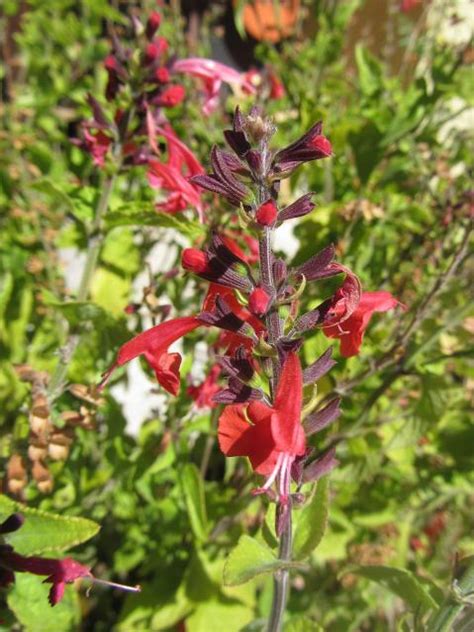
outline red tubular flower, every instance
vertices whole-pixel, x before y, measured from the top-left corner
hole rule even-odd
[[[255,217],[258,223],[262,226],[269,226],[273,225],[277,217],[278,212],[276,204],[273,200],[268,200],[259,207],[256,211]]]
[[[160,324],[136,336],[122,346],[119,351],[115,363],[104,373],[100,388],[105,385],[113,371],[118,367],[141,355],[145,357],[147,362],[154,371],[158,382],[166,390],[175,396],[179,391],[179,369],[182,357],[176,353],[168,353],[168,347],[174,342],[203,324],[195,317],[183,317],[170,320]]]
[[[294,353],[289,353],[285,362],[279,382],[273,408],[254,400],[248,405],[233,405],[226,407],[219,420],[218,437],[220,448],[226,456],[247,456],[256,472],[267,477],[266,484],[256,492],[267,492],[278,477],[279,501],[285,503],[290,492],[291,467],[296,457],[304,454],[306,449],[306,441],[301,421],[302,391],[302,372],[298,356]]]
[[[38,557],[26,557],[15,553],[11,547],[6,546],[2,546],[0,552],[0,566],[7,569],[12,572],[26,572],[38,575],[46,576],[45,582],[52,584],[49,594],[49,601],[52,606],[56,605],[62,598],[64,594],[66,584],[71,583],[77,579],[83,577],[93,578],[89,568],[77,562],[71,558],[58,559],[54,559]]]
[[[255,86],[250,82],[246,74],[241,73],[226,65],[206,58],[188,58],[175,61],[172,67],[172,72],[189,74],[202,80],[204,89],[205,99],[203,107],[203,113],[207,115],[213,112],[218,105],[219,99],[219,91],[223,81],[232,86],[236,86],[250,94],[255,94],[256,90]]]
[[[339,338],[341,342],[340,348],[342,356],[349,357],[356,355],[359,353],[364,334],[367,327],[374,312],[385,312],[398,306],[404,307],[391,293],[384,291],[378,291],[374,292],[363,292],[359,304],[349,317],[339,324],[324,326],[322,330],[325,335],[330,338]]]
[[[252,313],[258,316],[262,316],[267,312],[271,299],[271,298],[263,288],[257,287],[251,292],[249,299],[249,308]]]

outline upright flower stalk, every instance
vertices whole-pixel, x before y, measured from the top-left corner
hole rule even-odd
[[[310,443],[310,437],[332,423],[340,415],[339,400],[335,398],[318,406],[311,401],[304,405],[303,385],[312,385],[330,370],[334,363],[329,349],[309,366],[303,369],[299,353],[304,342],[302,334],[319,328],[329,337],[341,338],[343,355],[357,353],[372,312],[392,309],[398,303],[388,292],[363,293],[357,276],[345,266],[335,261],[335,250],[330,244],[297,268],[290,268],[273,252],[272,241],[275,230],[285,221],[308,214],[313,210],[312,193],[305,194],[284,209],[278,206],[278,195],[281,180],[289,176],[303,163],[328,157],[332,154],[331,144],[323,134],[321,123],[316,123],[299,139],[279,151],[272,150],[270,142],[276,128],[259,108],[254,107],[247,116],[236,109],[232,129],[224,131],[224,136],[232,152],[215,147],[211,151],[212,173],[199,173],[189,178],[191,183],[221,197],[235,209],[246,240],[257,239],[258,257],[248,254],[224,230],[212,232],[209,243],[202,248],[187,248],[182,253],[182,265],[185,270],[209,282],[209,288],[199,314],[170,319],[140,334],[122,346],[113,365],[104,375],[102,387],[115,369],[138,356],[143,356],[163,388],[176,396],[180,387],[180,355],[167,351],[171,343],[201,327],[220,329],[221,334],[214,345],[220,354],[217,359],[221,370],[212,369],[213,402],[225,405],[218,422],[218,439],[221,450],[227,457],[248,457],[253,470],[264,479],[253,491],[253,495],[263,495],[276,504],[275,532],[279,542],[279,558],[288,563],[292,555],[292,511],[294,503],[301,500],[300,487],[328,473],[337,464],[334,448],[319,454]],[[343,277],[340,287],[316,308],[300,315],[300,298],[307,283],[337,276]],[[288,569],[275,573],[273,602],[266,632],[281,631],[289,590]],[[223,388],[218,388],[217,381],[224,380]]]

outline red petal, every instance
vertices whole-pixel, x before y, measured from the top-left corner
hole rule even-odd
[[[179,393],[180,385],[180,375],[179,370],[182,358],[179,353],[164,353],[158,356],[145,352],[144,356],[150,367],[154,370],[157,381],[166,391],[175,396]]]
[[[272,416],[271,421],[272,434],[278,450],[295,455],[303,454],[305,450],[305,437],[301,422],[302,395],[303,379],[302,371],[298,356],[294,353],[289,353],[285,362],[278,385],[274,403],[275,412]]]
[[[271,416],[267,414],[265,419],[261,418],[256,425],[251,425],[247,420],[244,413],[246,407],[242,405],[232,405],[225,408],[219,420],[218,435],[219,444],[222,452],[228,456],[246,456],[250,459],[253,469],[260,474],[266,475],[271,473],[276,462],[277,457],[270,427]]]
[[[323,333],[330,338],[339,338],[341,342],[340,352],[343,357],[351,357],[359,353],[365,331],[374,312],[384,312],[394,308],[398,305],[404,307],[391,293],[384,291],[376,292],[364,292],[361,297],[359,305],[352,315],[338,325],[332,325],[328,327],[323,327]]]
[[[117,356],[116,366],[120,366],[146,352],[156,354],[164,353],[172,343],[202,324],[194,317],[183,317],[174,319],[160,324],[138,335],[126,343],[121,347]]]

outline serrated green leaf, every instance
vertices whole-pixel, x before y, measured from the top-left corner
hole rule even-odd
[[[77,629],[80,616],[77,597],[73,586],[66,586],[64,597],[53,609],[48,601],[48,594],[52,584],[44,584],[42,577],[26,574],[17,573],[14,584],[7,598],[8,605],[15,615],[25,632],[72,632]]]
[[[243,535],[239,540],[238,544],[229,555],[224,566],[224,584],[228,586],[238,585],[246,582],[261,574],[270,573],[274,573],[279,570],[295,568],[301,568],[300,564],[296,562],[286,562],[279,560],[271,550],[265,545],[247,535]]]
[[[198,469],[194,464],[189,463],[182,469],[181,478],[186,506],[192,530],[195,536],[199,540],[203,541],[207,538],[208,527],[204,488],[202,478]]]
[[[309,556],[319,544],[322,539],[327,525],[328,515],[329,491],[329,482],[328,477],[323,477],[318,481],[316,490],[309,504],[302,509],[298,518],[294,536],[293,555],[295,559],[303,559]]]
[[[404,569],[392,567],[375,565],[373,566],[350,566],[344,573],[352,573],[368,579],[379,584],[403,600],[412,612],[422,615],[431,610],[437,608],[436,602],[429,594],[418,580],[414,574]]]
[[[92,538],[101,529],[98,524],[85,518],[60,516],[28,507],[13,501],[0,494],[0,523],[13,513],[20,513],[24,516],[25,521],[21,528],[14,532],[4,535],[5,541],[15,549],[15,551],[23,555],[36,555],[49,551],[63,551]]]

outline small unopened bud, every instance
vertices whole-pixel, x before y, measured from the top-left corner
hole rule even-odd
[[[154,61],[157,59],[160,53],[158,45],[154,43],[150,43],[146,46],[145,53],[145,61],[146,63],[150,63]]]
[[[318,135],[311,140],[309,144],[311,148],[318,151],[321,155],[321,157],[326,157],[332,155],[332,147],[330,141],[323,135]]]
[[[277,259],[273,264],[273,273],[275,282],[278,286],[287,279],[288,272],[286,264],[283,259]]]
[[[10,458],[7,465],[7,484],[9,492],[16,495],[22,491],[26,485],[28,480],[25,466],[24,465],[22,457],[18,454],[13,454]]]
[[[264,203],[257,209],[255,217],[258,223],[262,226],[269,226],[273,225],[277,217],[278,211],[276,204],[273,200],[269,200]]]
[[[41,493],[48,494],[52,492],[53,488],[53,479],[51,474],[47,467],[45,466],[39,460],[34,462],[32,469],[32,475],[36,483],[38,489]]]
[[[154,73],[154,76],[157,81],[161,83],[165,83],[169,82],[170,78],[170,74],[168,69],[164,66],[157,68]]]
[[[209,262],[208,256],[204,251],[194,248],[186,248],[182,254],[182,264],[183,268],[196,274],[201,274],[207,271]]]
[[[271,298],[263,288],[257,287],[251,292],[249,299],[249,308],[252,313],[256,315],[260,316],[264,315],[267,311],[270,303]]]
[[[147,21],[145,29],[146,37],[151,40],[155,34],[159,27],[161,23],[161,16],[157,11],[153,11],[150,15]]]
[[[185,95],[185,91],[182,85],[174,85],[168,87],[164,90],[158,96],[153,99],[153,103],[159,106],[166,107],[174,107],[183,101]]]

